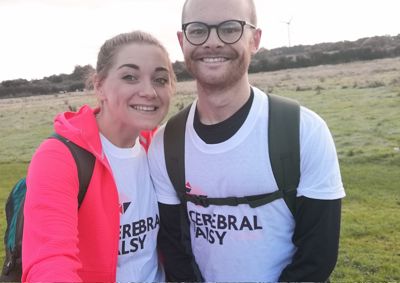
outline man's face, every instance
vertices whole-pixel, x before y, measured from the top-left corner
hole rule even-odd
[[[253,29],[246,25],[244,27],[243,34],[240,40],[233,44],[227,44],[221,41],[215,28],[211,29],[210,34],[207,40],[204,44],[197,46],[193,45],[188,41],[183,32],[178,32],[178,37],[184,56],[186,65],[188,70],[196,79],[201,84],[210,87],[222,89],[230,87],[244,78],[247,78],[247,71],[251,59],[251,55],[257,51],[261,34],[261,31]],[[250,10],[246,0],[190,0],[186,7],[183,18],[183,23],[194,22],[202,22],[209,25],[217,25],[222,22],[229,20],[240,20],[252,24],[250,20]]]

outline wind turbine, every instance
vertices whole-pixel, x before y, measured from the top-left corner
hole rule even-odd
[[[290,30],[290,25],[292,21],[293,17],[291,17],[289,21],[283,21],[283,23],[287,24],[288,36],[288,47],[291,47],[291,43]]]

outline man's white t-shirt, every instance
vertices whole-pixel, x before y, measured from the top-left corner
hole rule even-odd
[[[296,249],[292,242],[295,220],[282,198],[263,206],[252,208],[245,204],[234,207],[228,206],[214,206],[204,207],[188,202],[188,212],[193,254],[206,281],[277,281],[281,272],[291,261]],[[192,105],[186,125],[185,144],[185,164],[186,186],[192,194],[205,195],[215,198],[234,196],[238,197],[269,193],[278,190],[269,160],[268,145],[268,99],[266,94],[254,87],[254,99],[249,114],[241,128],[229,140],[216,144],[207,144],[198,136],[193,127],[193,123],[196,101]],[[343,198],[345,194],[340,174],[336,151],[330,132],[325,122],[315,113],[301,106],[300,138],[301,178],[296,196],[305,196],[309,198],[325,200]],[[166,172],[163,150],[163,142],[164,126],[155,135],[149,150],[149,160],[151,173],[159,202],[166,204],[179,204],[180,202]]]
[[[110,164],[117,187],[119,196],[120,208],[120,231],[119,248],[116,278],[117,282],[156,282],[165,281],[164,271],[158,261],[158,257],[156,249],[157,235],[159,228],[159,217],[158,206],[154,188],[151,181],[146,153],[138,139],[132,148],[119,148],[114,145],[102,135],[100,136],[104,152]]]

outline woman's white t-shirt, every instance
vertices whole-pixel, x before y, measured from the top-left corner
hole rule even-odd
[[[103,149],[111,167],[118,191],[119,196],[120,214],[120,231],[119,248],[116,278],[117,282],[156,282],[165,281],[164,271],[158,261],[158,257],[156,249],[157,235],[159,228],[159,215],[156,195],[150,177],[146,152],[137,139],[135,145],[131,148],[119,148],[114,145],[102,135],[100,135]]]

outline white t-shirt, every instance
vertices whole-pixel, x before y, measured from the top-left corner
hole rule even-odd
[[[164,271],[158,261],[158,257],[156,249],[157,235],[159,228],[159,216],[157,200],[152,183],[150,178],[147,157],[144,149],[137,140],[133,148],[119,148],[114,145],[108,140],[104,136],[100,135],[101,140],[104,152],[110,164],[117,187],[119,196],[120,208],[120,236],[116,278],[117,282],[156,282],[165,281]]]
[[[294,218],[282,198],[263,206],[252,208],[245,204],[234,207],[210,205],[206,208],[188,202],[188,210],[193,254],[206,281],[276,281],[284,267],[291,262],[296,249],[291,240],[294,229]],[[186,126],[185,143],[185,170],[187,187],[191,189],[190,193],[218,198],[232,196],[238,197],[268,193],[278,190],[269,160],[268,147],[268,97],[257,88],[253,88],[254,98],[250,111],[243,125],[234,136],[224,142],[216,144],[207,144],[198,136],[193,127],[193,121],[196,102],[192,105]],[[298,196],[325,200],[343,198],[345,194],[341,179],[335,146],[327,125],[317,114],[301,106],[300,136],[301,178],[297,192]],[[159,202],[167,204],[179,204],[180,202],[166,172],[163,150],[163,141],[164,127],[162,127],[153,139],[149,152],[150,169]]]

